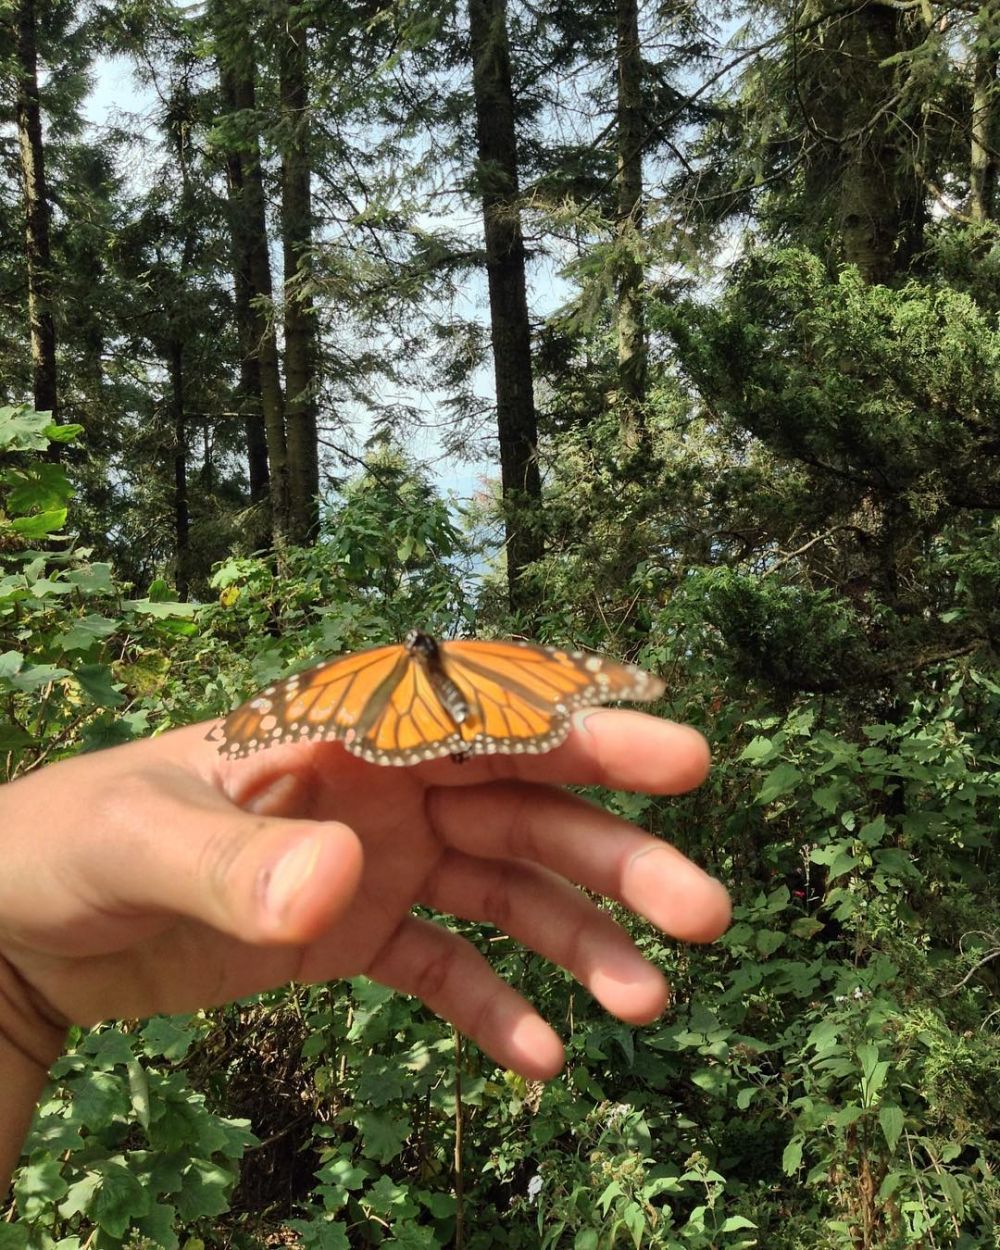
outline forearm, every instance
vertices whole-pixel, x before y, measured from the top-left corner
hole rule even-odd
[[[46,1081],[48,1067],[58,1056],[62,1049],[64,1031],[44,1018],[33,1008],[25,989],[11,969],[0,961],[0,1197],[6,1194],[12,1172],[21,1150],[37,1101]]]

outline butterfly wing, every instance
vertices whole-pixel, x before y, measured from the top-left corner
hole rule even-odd
[[[392,644],[345,655],[279,681],[230,713],[220,728],[220,752],[229,758],[242,758],[263,747],[314,737],[340,739],[351,745],[356,738],[370,733],[412,662],[404,647]]]
[[[568,651],[523,642],[460,641],[440,645],[445,669],[468,701],[473,714],[459,727],[464,751],[471,754],[517,753],[543,753],[560,744],[568,734],[572,713],[581,708],[619,700],[650,701],[664,693],[663,681],[639,668],[584,651]]]
[[[221,727],[222,754],[239,759],[263,747],[306,738],[339,739],[351,753],[377,764],[408,765],[451,755],[546,752],[562,742],[568,733],[571,714],[577,709],[621,699],[647,701],[662,695],[663,682],[640,669],[583,651],[567,651],[520,642],[459,641],[439,645],[440,669],[427,665],[404,646],[385,646],[343,656],[274,684],[230,714]],[[469,709],[459,724],[442,697],[441,682],[452,681]]]

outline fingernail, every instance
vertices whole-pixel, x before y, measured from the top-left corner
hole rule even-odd
[[[294,902],[297,895],[314,871],[321,851],[321,839],[316,836],[306,836],[280,859],[266,881],[265,892],[265,907],[276,920],[283,920],[289,908]]]
[[[600,716],[608,710],[597,706],[578,710],[572,714],[571,722],[575,729],[588,732],[588,721],[595,716]]]

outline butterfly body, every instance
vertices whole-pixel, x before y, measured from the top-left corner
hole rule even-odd
[[[402,645],[382,646],[336,658],[273,685],[229,715],[218,732],[221,754],[238,759],[264,747],[305,738],[339,739],[351,753],[377,764],[410,765],[437,758],[502,753],[543,753],[558,745],[567,735],[574,710],[620,699],[648,701],[663,693],[663,682],[640,669],[583,651],[568,651],[517,641],[462,640],[440,643],[424,631],[412,630]]]

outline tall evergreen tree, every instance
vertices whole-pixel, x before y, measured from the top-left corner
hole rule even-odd
[[[292,541],[303,544],[314,540],[318,529],[319,453],[317,438],[317,390],[318,330],[310,275],[314,237],[311,182],[313,152],[308,80],[309,4],[291,0],[278,7],[279,83],[281,114],[281,237],[284,272],[283,320],[286,397],[285,410],[289,492],[289,531]]]
[[[519,176],[515,114],[506,18],[506,0],[469,0],[468,12],[478,143],[478,189],[481,197],[488,278],[502,484],[506,531],[506,552],[510,600],[513,607],[526,606],[521,590],[521,577],[526,567],[542,554],[541,527],[532,512],[541,502],[541,484],[537,456],[537,423],[534,403],[531,334],[528,312],[524,246],[519,203]]]
[[[626,424],[626,441],[634,445],[647,426],[642,410],[646,388],[646,349],[643,304],[643,268],[640,257],[643,216],[643,145],[642,55],[637,0],[617,0],[616,15],[617,108],[616,113],[618,266],[616,300],[619,381]]]
[[[245,408],[251,498],[258,503],[266,499],[268,511],[267,531],[260,536],[265,547],[268,537],[282,548],[290,537],[289,494],[285,410],[276,330],[259,120],[256,97],[256,67],[250,8],[216,0],[210,13],[224,114],[216,125],[217,140],[225,151],[232,237],[234,294],[241,349],[241,400]]]
[[[8,8],[3,19],[7,44],[12,45],[15,82],[16,117],[24,217],[28,320],[31,346],[33,403],[36,410],[52,412],[54,420],[59,421],[52,261],[50,243],[50,207],[48,195],[38,72],[37,20],[34,0],[19,0]],[[59,443],[51,443],[50,454],[58,459]]]

